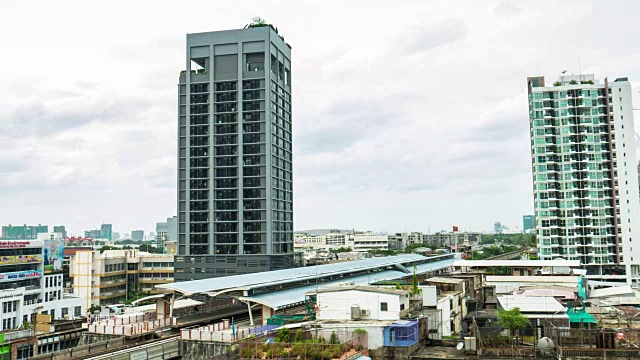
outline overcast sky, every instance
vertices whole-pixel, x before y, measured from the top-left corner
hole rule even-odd
[[[293,50],[294,194],[295,228],[352,228],[379,231],[437,231],[457,224],[463,230],[489,230],[496,220],[512,226],[521,225],[521,216],[533,212],[525,77],[542,74],[554,80],[561,71],[595,73],[598,78],[627,76],[639,86],[638,1],[409,1],[366,1],[107,1],[3,1],[0,18],[0,224],[65,224],[74,234],[106,222],[122,233],[138,228],[154,232],[156,222],[176,213],[177,80],[185,64],[186,33],[241,28],[257,15],[276,25]]]

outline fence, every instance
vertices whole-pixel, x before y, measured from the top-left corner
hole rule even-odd
[[[161,330],[163,328],[171,326],[177,326],[178,322],[177,318],[167,318],[122,325],[116,325],[101,321],[88,326],[88,332],[109,335],[118,335],[131,336],[140,335]]]
[[[128,315],[116,316],[101,319],[99,322],[108,325],[128,325],[148,321],[156,320],[156,313],[146,313],[144,314],[132,314]]]
[[[279,325],[265,325],[246,328],[240,328],[232,329],[228,319],[222,322],[202,327],[195,326],[181,329],[181,339],[184,340],[210,341],[227,342],[233,342],[241,340],[251,336],[262,336],[267,335]]]
[[[609,349],[587,348],[569,348],[557,347],[556,350],[559,358],[578,358],[591,357],[600,359],[615,358],[640,358],[640,349]]]

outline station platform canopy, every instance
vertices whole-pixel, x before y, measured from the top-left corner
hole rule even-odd
[[[187,296],[198,294],[204,294],[214,296],[225,293],[240,291],[248,294],[260,289],[280,287],[295,287],[298,283],[300,288],[310,285],[330,282],[335,280],[339,282],[350,281],[359,275],[368,274],[365,276],[374,277],[370,274],[391,271],[388,276],[402,277],[397,275],[408,275],[412,273],[414,265],[417,272],[422,273],[424,269],[429,269],[430,265],[444,268],[452,266],[455,260],[453,254],[440,255],[427,257],[415,254],[406,254],[401,255],[375,258],[315,266],[239,275],[156,285],[156,288],[168,290]]]
[[[361,286],[373,284],[377,282],[393,280],[402,278],[412,275],[401,271],[393,270],[388,270],[379,272],[317,284],[313,284],[249,296],[242,296],[238,299],[267,306],[276,310],[292,306],[303,304],[305,300],[305,294],[315,291],[322,287],[338,286],[343,284],[347,284],[355,286]],[[416,274],[421,274],[433,271],[442,270],[450,267],[453,263],[454,259],[443,259],[438,261],[416,265]]]

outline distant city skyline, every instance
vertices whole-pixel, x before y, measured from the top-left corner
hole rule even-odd
[[[242,27],[256,15],[277,26],[295,48],[293,78],[294,150],[294,229],[352,227],[380,232],[448,230],[453,224],[472,231],[490,231],[496,220],[510,227],[521,223],[523,214],[533,214],[527,91],[522,79],[535,75],[556,78],[560,71],[605,74],[611,78],[627,76],[636,90],[640,88],[640,72],[635,61],[640,54],[640,46],[611,34],[611,19],[616,19],[616,34],[633,34],[640,3],[630,1],[619,7],[603,2],[506,2],[414,2],[402,8],[383,1],[352,1],[340,4],[341,12],[330,6],[314,9],[314,16],[293,16],[309,12],[307,3],[289,2],[285,8],[268,2],[190,3],[183,5],[207,16],[176,17],[176,4],[154,2],[152,18],[138,21],[150,11],[147,4],[115,1],[100,9],[101,17],[83,16],[77,4],[38,2],[36,13],[32,3],[16,2],[6,5],[6,12],[14,14],[0,23],[4,51],[11,55],[0,59],[0,120],[0,221],[4,224],[64,224],[70,234],[80,234],[104,222],[113,224],[113,230],[124,234],[136,229],[152,232],[157,222],[174,215],[177,198],[176,147],[178,105],[175,92],[184,63],[185,34]],[[558,14],[572,14],[559,21],[548,21]]]

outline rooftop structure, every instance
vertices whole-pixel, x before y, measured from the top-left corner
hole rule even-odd
[[[506,310],[510,310],[517,307],[521,312],[538,313],[559,313],[565,311],[565,307],[552,297],[530,297],[510,295],[506,295],[504,296],[498,296],[497,299],[501,307]]]
[[[394,288],[382,288],[371,286],[332,286],[320,288],[311,294],[317,296],[317,305],[316,318],[319,320],[357,320],[361,319],[378,320],[391,320],[395,321],[406,315],[410,311],[409,304],[409,291],[402,290],[398,290]]]
[[[455,267],[464,267],[468,268],[481,267],[525,267],[538,268],[549,267],[547,268],[556,267],[563,267],[576,268],[580,267],[580,260],[566,260],[558,259],[556,260],[456,260],[454,264]]]
[[[623,296],[635,297],[635,293],[631,287],[627,285],[623,286],[619,286],[596,289],[592,290],[589,295],[589,298],[601,298],[614,296],[618,297]]]

